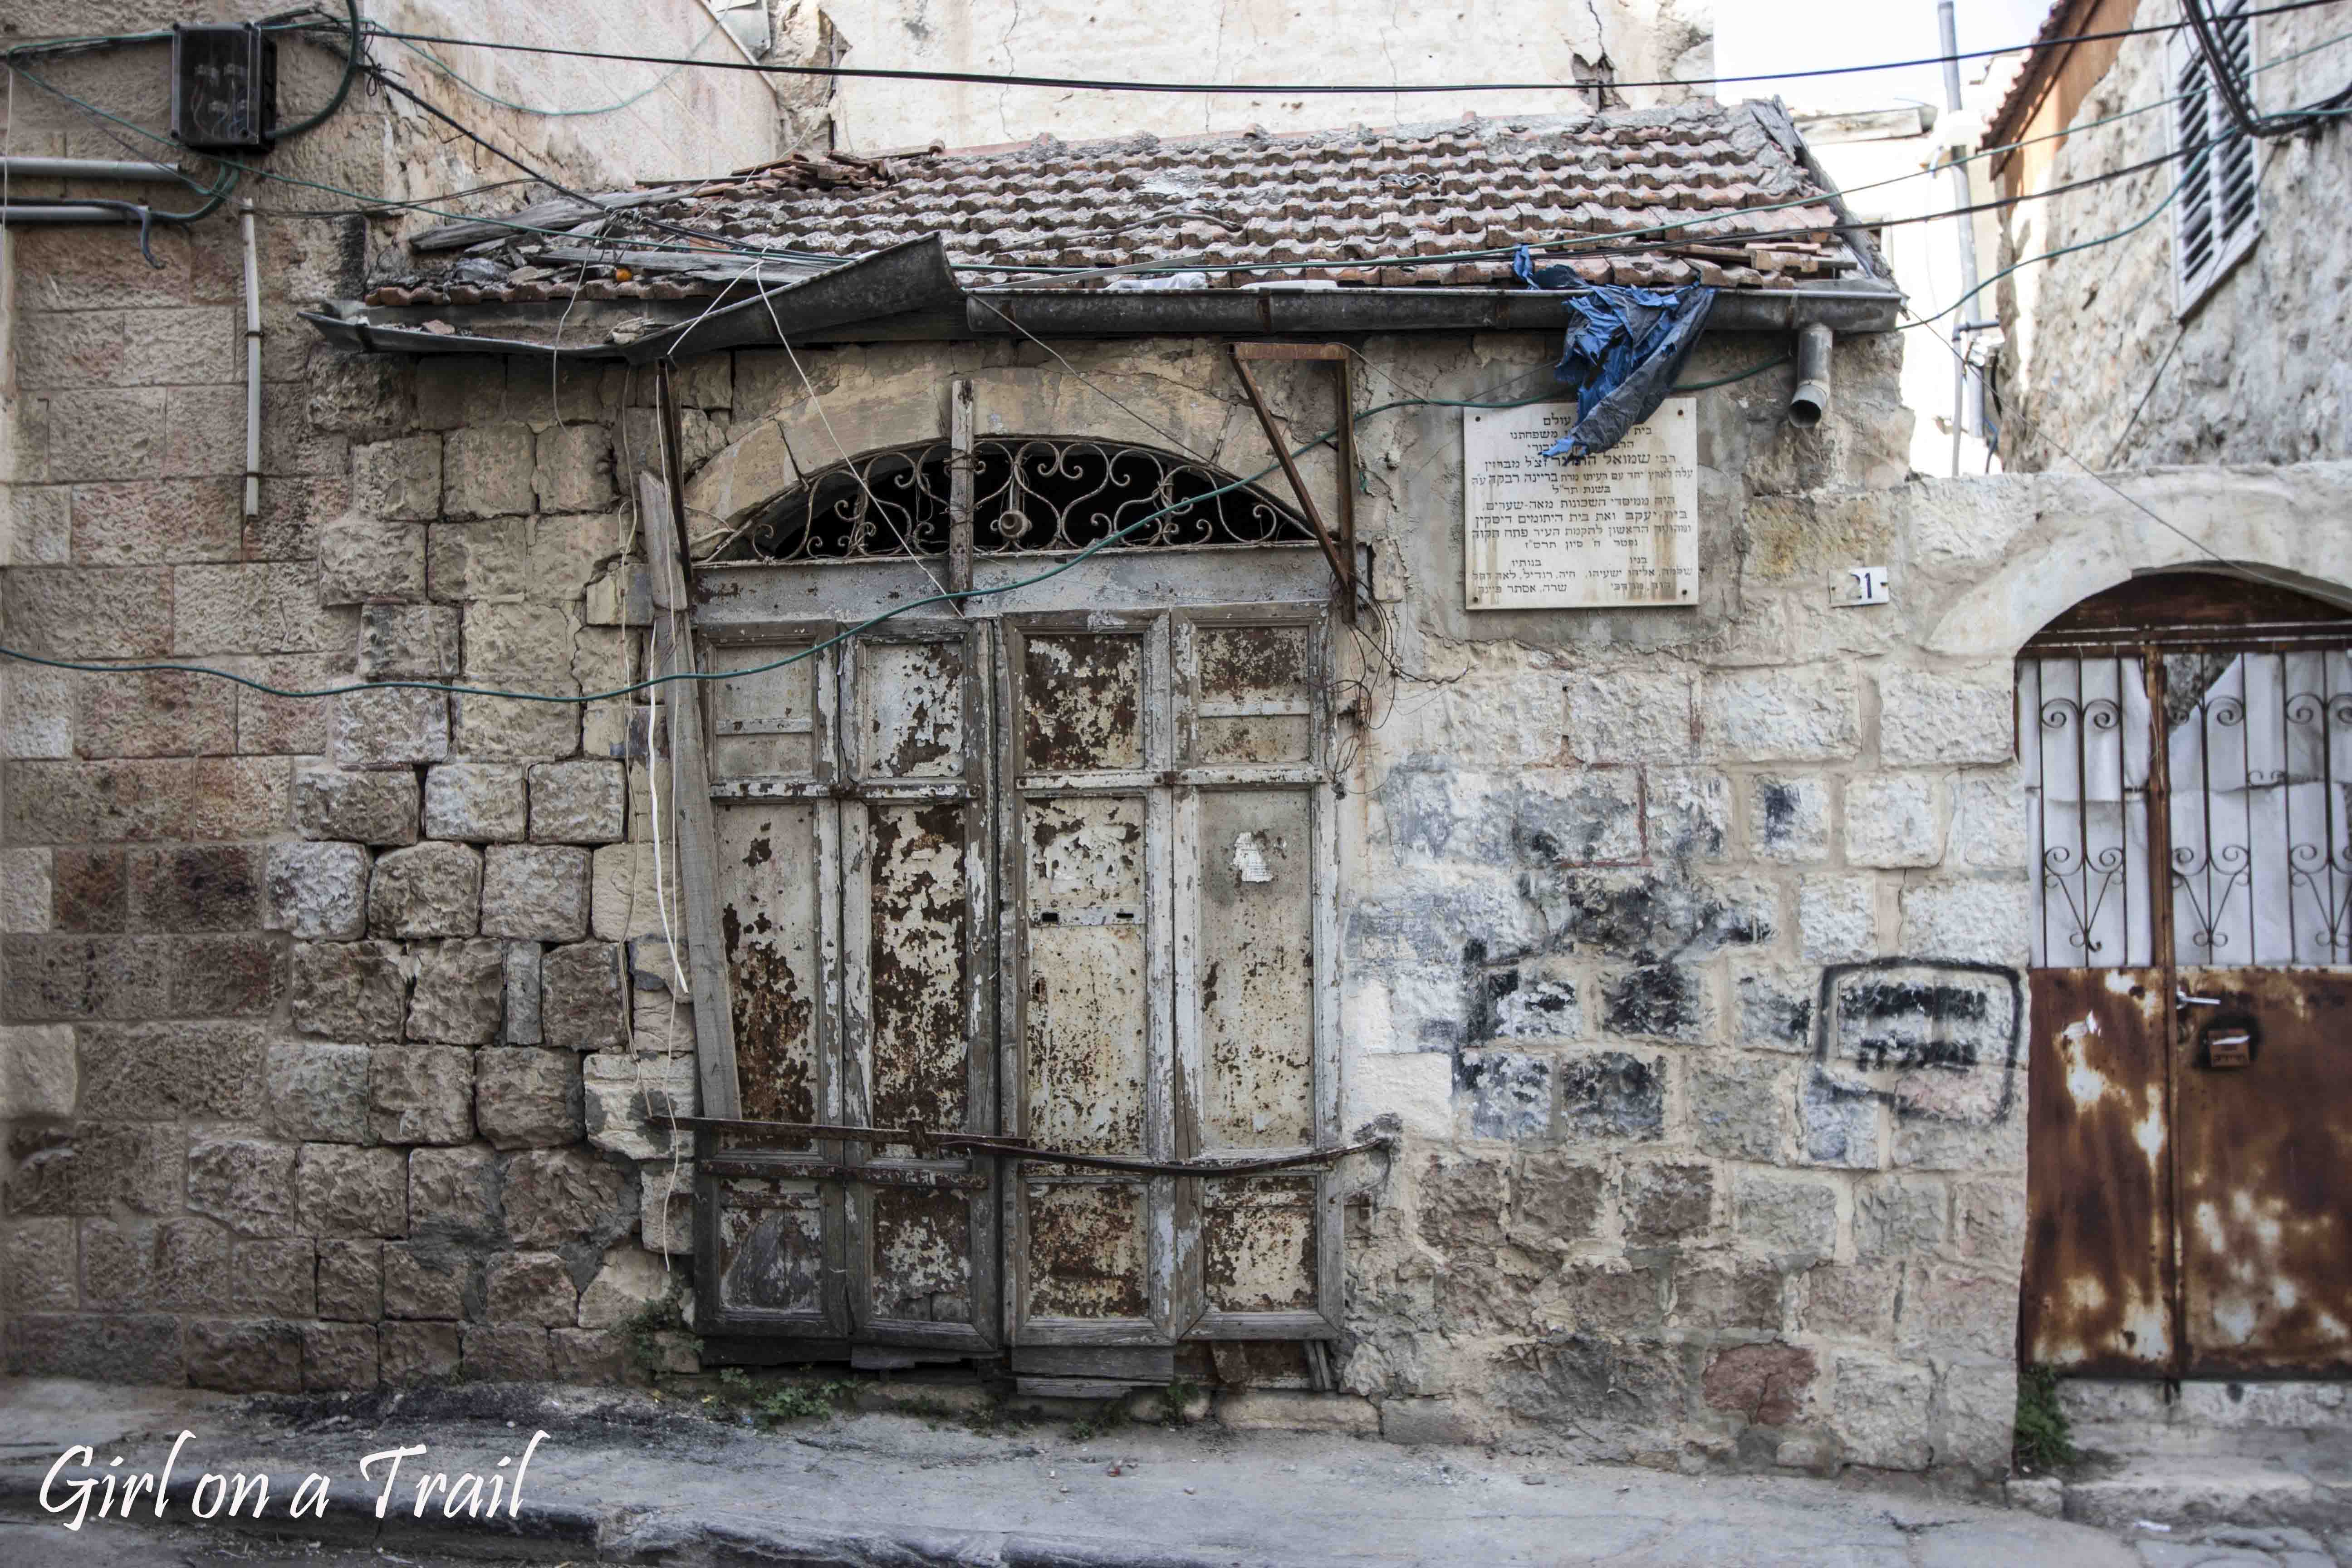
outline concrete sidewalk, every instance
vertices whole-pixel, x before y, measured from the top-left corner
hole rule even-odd
[[[771,1426],[718,1396],[474,1385],[362,1399],[250,1399],[23,1379],[0,1383],[0,1550],[28,1564],[47,1561],[36,1543],[57,1528],[36,1501],[43,1476],[68,1444],[90,1445],[101,1468],[121,1452],[121,1474],[159,1468],[177,1432],[190,1429],[166,1501],[166,1520],[190,1523],[188,1494],[203,1472],[268,1471],[280,1529],[288,1495],[312,1470],[331,1479],[329,1518],[299,1527],[341,1548],[586,1563],[1053,1564],[1057,1568],[1302,1568],[1307,1564],[1587,1563],[1935,1568],[2014,1563],[2138,1568],[2142,1553],[2101,1531],[2006,1510],[1843,1483],[1769,1478],[1688,1478],[1619,1467],[1570,1466],[1464,1447],[1405,1447],[1337,1435],[1126,1426],[1097,1432],[1055,1421],[980,1428],[946,1413],[843,1415]],[[541,1429],[551,1435],[532,1452],[519,1519],[413,1516],[413,1479],[424,1472],[494,1474]],[[361,1456],[417,1443],[430,1452],[405,1460],[390,1517],[373,1516],[385,1466],[362,1482]],[[131,1540],[131,1526],[93,1518],[71,1543],[72,1562],[109,1562],[101,1539]]]

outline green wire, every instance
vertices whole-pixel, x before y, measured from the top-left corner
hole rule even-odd
[[[514,102],[493,94],[466,78],[436,55],[421,46],[383,31],[379,25],[371,25],[370,30],[389,37],[411,52],[423,58],[443,75],[484,100],[526,114],[548,118],[597,116],[626,109],[666,86],[684,69],[690,59],[719,32],[720,24],[714,20],[709,30],[688,49],[688,59],[679,61],[646,88],[626,98],[601,107],[572,109],[547,109]]]
[[[2160,202],[2144,216],[2120,230],[2055,248],[2023,259],[1985,279],[1956,302],[1927,317],[1912,316],[1913,325],[1928,326],[1967,305],[1987,289],[2027,267],[2119,240],[2141,229],[2170,207],[2181,190],[2181,181],[2177,177]],[[2352,115],[2352,109],[2300,110],[2294,111],[2318,117],[2342,118]]]
[[[1912,325],[1927,326],[1963,308],[1987,289],[2027,267],[2124,238],[2147,225],[2169,208],[2181,188],[2177,180],[2156,206],[2125,228],[2027,258],[1988,277],[1953,304],[1927,317],[1912,316]]]
[[[895,606],[796,653],[760,666],[720,671],[676,671],[593,694],[564,696],[415,680],[363,681],[312,689],[280,689],[234,672],[205,666],[163,661],[106,665],[45,658],[0,645],[0,658],[49,668],[96,674],[170,673],[211,676],[271,697],[313,700],[371,690],[406,689],[505,700],[581,705],[619,698],[674,681],[732,679],[783,668],[845,641],[886,621],[923,606],[1013,592],[1055,578],[1161,516],[1250,486],[1278,469],[1278,461],[1242,479],[1153,510],[1045,571],[999,587],[942,592]],[[1508,409],[1556,399],[1560,394],[1555,389],[1525,398],[1503,402],[1411,397],[1374,405],[1356,417],[1366,418],[1399,408],[1416,406]],[[1786,362],[1784,355],[1734,375],[1675,391],[1694,391],[1754,376]],[[1293,458],[1331,442],[1339,433],[1334,428],[1293,449]]]

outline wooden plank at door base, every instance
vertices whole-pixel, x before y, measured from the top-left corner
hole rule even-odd
[[[1044,1377],[1018,1376],[1015,1380],[1017,1395],[1024,1397],[1049,1397],[1080,1399],[1102,1399],[1121,1397],[1136,1388],[1160,1386],[1156,1381],[1069,1377]]]
[[[1175,1375],[1175,1354],[1173,1346],[1016,1346],[1011,1352],[1012,1369],[1023,1376],[1105,1378],[1138,1383],[1167,1383]]]
[[[673,710],[668,733],[674,763],[671,806],[677,826],[675,847],[687,931],[688,960],[694,1005],[698,1078],[703,1115],[722,1118],[740,1117],[730,984],[720,956],[722,950],[715,887],[715,834],[702,729],[700,681],[669,682],[662,694]],[[637,488],[641,531],[647,543],[655,616],[656,664],[663,674],[692,668],[691,641],[672,637],[670,616],[685,610],[674,517],[663,484],[652,476],[641,473]],[[658,766],[649,737],[646,766]]]

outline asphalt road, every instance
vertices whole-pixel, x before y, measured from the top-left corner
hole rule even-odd
[[[520,1562],[517,1559],[456,1558],[383,1552],[372,1549],[332,1549],[311,1543],[252,1542],[184,1530],[158,1531],[145,1529],[89,1523],[79,1532],[68,1532],[53,1524],[0,1521],[0,1564],[7,1568],[256,1568],[270,1564],[299,1564],[306,1568],[478,1568],[486,1562]]]

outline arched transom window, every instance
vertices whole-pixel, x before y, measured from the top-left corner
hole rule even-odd
[[[1113,548],[1313,543],[1313,535],[1297,514],[1255,485],[1194,460],[1150,447],[1091,439],[1006,436],[972,443],[971,512],[973,550],[982,555],[1078,550],[1130,529]],[[951,445],[945,440],[867,453],[824,469],[755,512],[711,559],[720,563],[760,563],[937,555],[948,552],[952,496]]]

